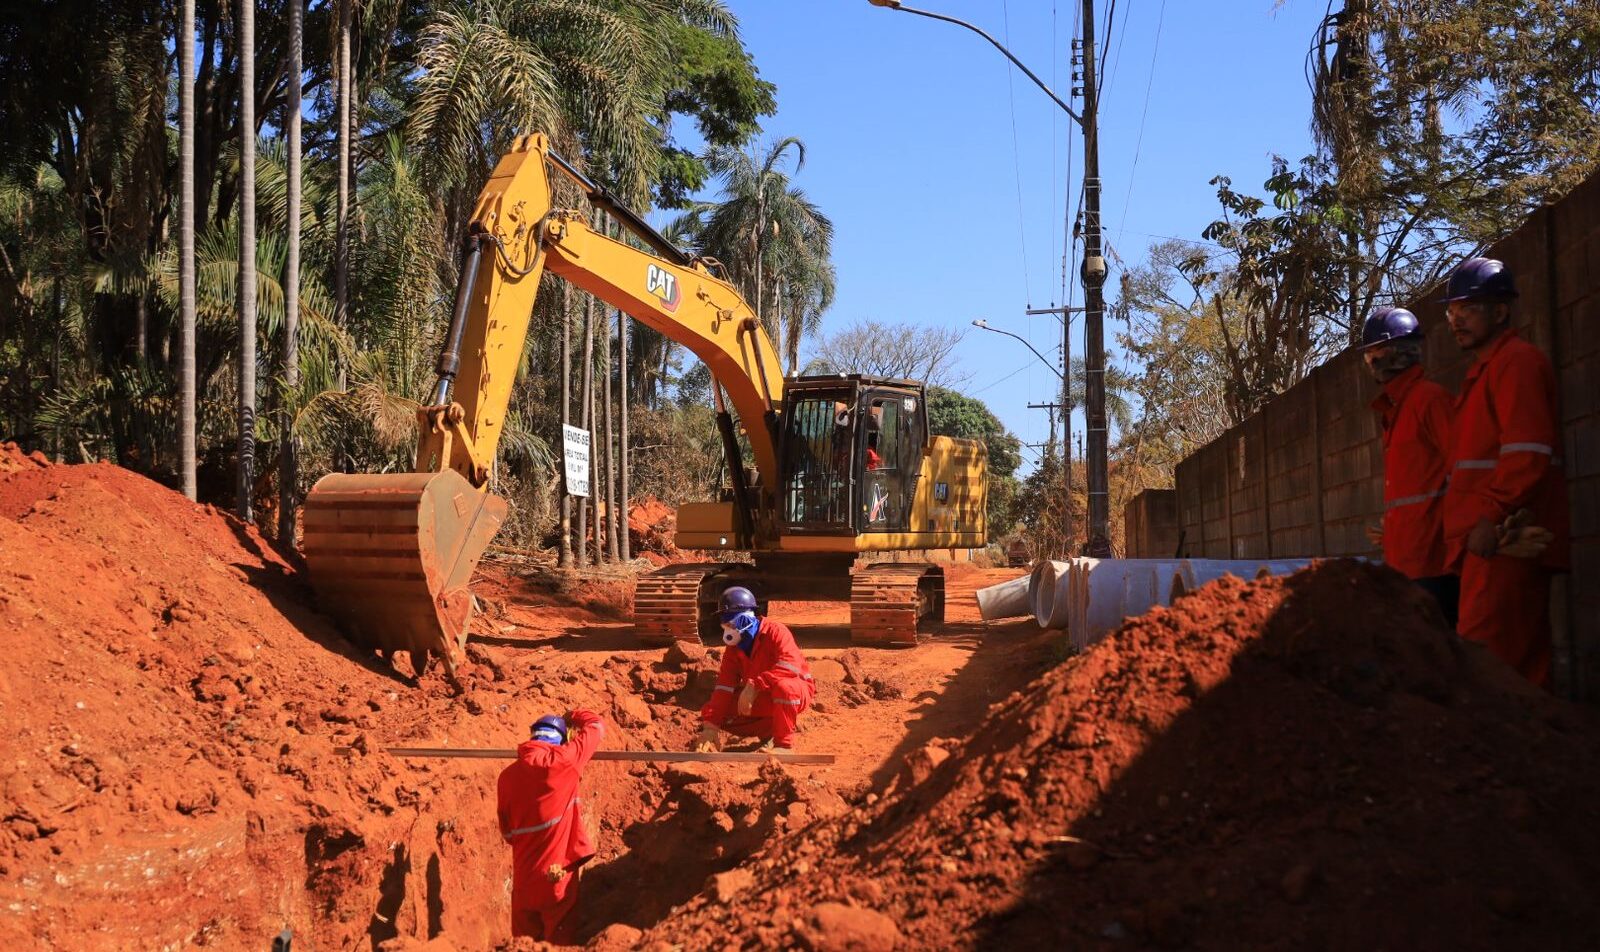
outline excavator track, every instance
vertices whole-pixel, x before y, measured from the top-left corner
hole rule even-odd
[[[944,574],[940,567],[915,563],[877,563],[857,570],[853,573],[850,605],[852,642],[856,644],[882,646],[916,646],[918,634],[942,623],[944,618]]]
[[[713,564],[686,564],[669,566],[639,577],[636,583],[634,602],[635,631],[641,644],[649,646],[669,645],[676,641],[701,642],[705,628],[714,618],[715,601],[707,602],[702,595],[705,580],[722,572],[727,566]]]

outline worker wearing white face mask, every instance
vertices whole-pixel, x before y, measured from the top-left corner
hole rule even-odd
[[[807,709],[816,689],[806,661],[787,625],[756,616],[757,600],[748,589],[735,586],[723,591],[719,605],[724,650],[716,688],[701,713],[703,726],[696,749],[713,750],[718,747],[719,730],[740,736],[759,738],[778,748],[792,748],[798,715]]]

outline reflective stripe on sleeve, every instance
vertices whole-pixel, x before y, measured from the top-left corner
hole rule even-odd
[[[723,692],[734,693],[735,689],[733,686],[723,685],[715,685],[714,691],[719,691]]]
[[[776,666],[796,674],[800,674],[801,670],[798,666],[786,661],[779,661]]]
[[[1467,460],[1458,460],[1454,465],[1454,469],[1493,470],[1498,464],[1498,460],[1469,459]]]
[[[507,839],[513,837],[542,831],[550,828],[561,822],[572,808],[581,802],[578,798],[574,798],[563,813],[552,819],[533,826],[513,829],[506,834]]]
[[[1514,452],[1533,452],[1553,456],[1554,448],[1547,444],[1528,442],[1503,444],[1499,450],[1501,455]]]
[[[1435,498],[1445,496],[1445,490],[1441,489],[1433,492],[1399,498],[1386,502],[1385,506],[1387,510],[1423,503]]]
[[[800,706],[803,702],[798,699],[775,699],[773,699],[773,704],[779,704],[789,706]]]

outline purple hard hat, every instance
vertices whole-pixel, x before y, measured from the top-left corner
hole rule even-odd
[[[1512,274],[1500,260],[1476,257],[1465,261],[1452,272],[1448,280],[1446,292],[1441,301],[1447,303],[1452,301],[1485,299],[1502,300],[1518,297]]]
[[[732,615],[746,611],[753,612],[757,610],[757,601],[750,589],[740,586],[733,586],[724,590],[719,601],[719,613],[725,621]]]
[[[1367,318],[1362,329],[1362,340],[1357,349],[1364,350],[1401,339],[1421,339],[1423,335],[1417,317],[1408,309],[1396,307],[1384,307],[1376,310]]]
[[[563,717],[556,715],[545,715],[538,719],[531,727],[530,732],[533,738],[555,744],[564,744],[568,738],[569,734],[568,724]]]

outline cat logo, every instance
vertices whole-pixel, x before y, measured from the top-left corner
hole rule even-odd
[[[647,290],[661,301],[664,311],[675,312],[680,304],[680,293],[676,276],[654,264],[648,266],[647,277]]]

